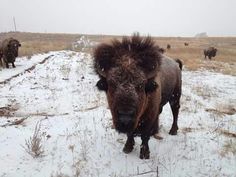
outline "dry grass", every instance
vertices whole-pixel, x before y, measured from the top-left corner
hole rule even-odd
[[[236,75],[236,37],[219,37],[197,38],[175,37],[155,37],[156,43],[161,47],[166,49],[167,43],[171,44],[171,50],[166,50],[165,54],[171,57],[181,59],[184,63],[185,68],[192,70],[196,70],[202,68],[213,71],[220,72],[226,74]],[[33,54],[51,51],[64,50],[68,49],[72,50],[72,43],[79,40],[82,35],[80,34],[57,34],[35,33],[9,32],[11,33],[0,33],[0,41],[6,38],[10,37],[14,37],[20,40],[22,44],[19,54],[21,56],[32,56]],[[90,41],[103,42],[111,41],[110,40],[115,37],[121,39],[121,36],[95,35],[86,35]],[[217,56],[210,60],[204,60],[203,49],[204,49],[210,46],[214,46],[218,49]],[[83,50],[86,52],[92,52],[91,48]],[[184,45],[185,42],[189,43],[189,47]]]
[[[18,105],[14,104],[12,105],[8,105],[4,107],[0,107],[0,117],[6,116],[7,117],[15,116],[14,115],[14,113],[19,109]]]
[[[236,114],[236,108],[234,104],[220,104],[215,106],[217,107],[215,108],[206,108],[205,111],[220,115],[225,115],[225,114],[229,115],[233,115]]]
[[[233,142],[231,138],[229,141],[226,141],[221,152],[221,153],[222,156],[226,156],[226,154],[231,153],[234,155],[236,155],[236,142],[234,139]]]
[[[42,135],[40,128],[41,130],[41,124],[42,123],[38,122],[35,127],[33,136],[28,139],[30,140],[25,140],[25,146],[23,146],[23,147],[27,153],[31,155],[31,156],[35,158],[43,156],[44,150],[42,142],[43,137],[43,133]]]

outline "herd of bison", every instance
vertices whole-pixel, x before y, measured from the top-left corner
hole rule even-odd
[[[97,46],[94,51],[94,68],[100,79],[96,84],[97,88],[105,92],[107,96],[108,104],[111,112],[114,128],[120,133],[124,133],[128,136],[123,149],[123,153],[129,153],[133,150],[135,142],[134,139],[135,136],[140,136],[142,141],[140,148],[140,153],[139,157],[142,159],[149,159],[150,153],[148,143],[150,136],[158,134],[159,128],[159,115],[162,111],[164,105],[169,103],[173,114],[173,122],[169,134],[176,135],[178,128],[178,116],[179,112],[182,82],[181,78],[182,62],[180,59],[172,59],[163,54],[166,50],[157,46],[152,37],[141,37],[138,33],[130,37],[123,37],[121,41],[116,39],[113,40],[109,43],[102,43]],[[22,46],[19,41],[13,38],[7,38],[0,45],[0,65],[9,68],[9,63],[15,68],[14,62],[18,54],[18,48]],[[217,49],[213,47],[209,47],[203,51],[205,57],[211,58],[216,56]],[[171,46],[169,43],[165,49],[171,50]],[[184,43],[185,47],[190,44]]]

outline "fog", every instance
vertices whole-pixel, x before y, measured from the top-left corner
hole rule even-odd
[[[193,36],[198,33],[205,32],[210,36],[236,36],[236,25],[235,21],[236,17],[236,0],[147,0],[0,0],[0,32],[15,31],[14,27],[13,18],[15,18],[17,31],[59,33],[73,33],[127,35],[137,31],[143,34],[148,34],[156,36]]]

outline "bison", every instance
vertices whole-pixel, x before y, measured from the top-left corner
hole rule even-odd
[[[9,64],[7,63],[12,63],[12,67],[16,68],[15,67],[15,63],[14,65],[15,59],[17,56],[18,58],[18,49],[21,45],[19,41],[13,38],[7,38],[9,39],[5,39],[0,46],[0,58],[1,56],[0,60],[2,57],[4,64],[5,62],[6,67],[9,68]]]
[[[185,41],[184,45],[187,46],[190,44],[186,42]]]
[[[125,153],[130,153],[133,149],[135,143],[134,138],[136,136],[141,136],[142,143],[140,150],[140,159],[149,159],[150,154],[148,142],[151,136],[159,132],[159,115],[162,111],[162,108],[168,101],[171,107],[173,115],[173,123],[169,133],[176,136],[178,128],[177,122],[180,105],[181,89],[181,74],[180,63],[182,68],[182,62],[179,60],[176,61],[160,54],[159,47],[156,45],[151,37],[142,37],[136,34],[131,37],[123,37],[121,41],[115,39],[110,43],[102,43],[94,50],[94,68],[100,79],[96,84],[99,90],[102,90],[106,92],[109,107],[112,115],[113,125],[118,132],[127,134],[127,140],[122,151]]]
[[[1,59],[3,55],[3,53],[1,49],[1,43],[0,46],[0,66],[3,66],[2,59]]]
[[[208,47],[210,48],[204,49],[204,55],[206,60],[207,55],[210,60],[211,58],[216,56],[217,50],[217,49],[213,47]]]
[[[171,49],[171,45],[169,44],[167,44],[167,48],[168,50]]]

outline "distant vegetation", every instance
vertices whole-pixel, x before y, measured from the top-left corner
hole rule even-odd
[[[236,37],[209,37],[201,38],[171,37],[155,37],[156,41],[159,46],[166,49],[167,44],[171,44],[171,49],[166,51],[165,55],[183,60],[185,68],[195,70],[200,68],[204,68],[215,71],[220,72],[227,74],[236,75]],[[9,37],[13,37],[17,39],[21,42],[22,46],[19,51],[19,56],[31,56],[38,53],[44,53],[49,51],[68,50],[73,50],[80,51],[83,49],[80,47],[74,47],[73,44],[80,40],[82,36],[86,36],[86,40],[94,42],[109,41],[109,40],[115,36],[102,35],[94,35],[72,34],[58,34],[36,33],[14,32],[7,33],[0,33],[0,42],[4,39]],[[213,46],[218,49],[217,56],[211,61],[204,59],[203,50],[209,46]],[[87,48],[82,51],[91,53],[93,48]],[[189,44],[188,46],[183,45],[185,42]],[[121,36],[116,36],[114,37],[121,38]]]

